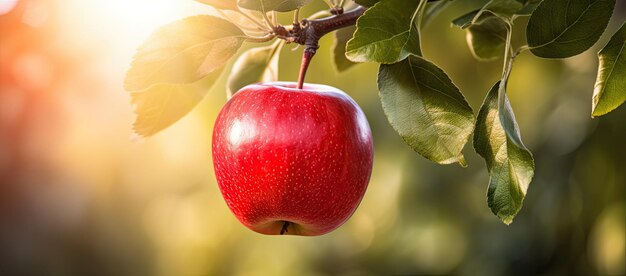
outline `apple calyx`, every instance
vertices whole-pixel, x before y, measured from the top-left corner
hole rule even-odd
[[[290,222],[286,221],[284,221],[284,223],[280,232],[280,235],[283,235],[288,232],[288,228],[290,224]]]

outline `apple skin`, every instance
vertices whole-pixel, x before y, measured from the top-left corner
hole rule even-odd
[[[250,85],[242,89],[229,100],[218,115],[214,128],[212,150],[214,167],[219,187],[228,206],[241,223],[255,232],[271,235],[283,234],[310,236],[322,235],[335,229],[347,221],[357,208],[367,188],[373,166],[373,141],[370,128],[364,113],[350,97],[338,89],[326,85],[306,84],[303,89],[297,89],[296,83],[284,82],[274,82]]]

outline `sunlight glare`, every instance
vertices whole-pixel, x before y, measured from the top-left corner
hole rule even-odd
[[[70,30],[73,39],[86,39],[99,41],[97,47],[113,47],[126,48],[131,47],[133,50],[155,30],[160,26],[192,14],[198,8],[193,1],[151,0],[122,0],[94,1],[73,0],[67,3],[60,12],[64,14],[60,18],[63,29]]]
[[[17,2],[17,0],[0,0],[0,15],[3,15],[8,13],[16,6]]]

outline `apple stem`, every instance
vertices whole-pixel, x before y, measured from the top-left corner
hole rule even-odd
[[[286,27],[281,25],[277,25],[273,27],[271,35],[283,40],[287,43],[296,43],[305,46],[298,82],[298,89],[302,89],[304,84],[304,80],[311,60],[319,47],[319,41],[321,37],[333,31],[350,26],[355,25],[357,20],[368,9],[362,6],[358,6],[350,11],[345,12],[341,9],[335,9],[331,10],[332,16],[316,19],[305,19],[300,22],[294,22],[292,27]]]
[[[306,74],[310,63],[317,49],[312,47],[307,47],[304,51],[300,70],[299,75],[297,88],[299,89],[303,89]]]
[[[288,228],[290,224],[290,222],[286,221],[284,221],[282,228],[280,232],[280,235],[285,235],[283,234],[288,232]]]

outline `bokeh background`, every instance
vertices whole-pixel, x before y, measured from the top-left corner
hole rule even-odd
[[[212,125],[225,100],[225,75],[217,82],[200,105],[174,126],[148,139],[131,139],[132,107],[121,83],[136,48],[160,25],[190,15],[215,12],[209,7],[190,0],[118,0],[96,1],[74,0],[0,0],[0,275],[369,275],[392,274],[526,275],[621,275],[625,274],[626,160],[626,111],[623,107],[599,119],[590,119],[591,97],[597,69],[596,53],[626,18],[626,3],[619,1],[609,28],[596,47],[579,56],[563,60],[544,60],[525,52],[516,62],[508,91],[526,144],[534,153],[537,171],[521,211],[511,226],[504,226],[489,210],[486,203],[487,174],[484,162],[469,145],[464,149],[470,167],[435,165],[413,152],[390,127],[382,111],[376,89],[376,64],[363,64],[339,75],[330,62],[331,36],[326,37],[310,69],[307,82],[331,84],[347,92],[361,105],[371,124],[375,140],[375,164],[369,188],[357,212],[343,227],[323,237],[264,236],[245,229],[228,210],[215,183],[210,152]],[[427,27],[423,34],[425,56],[444,68],[465,94],[474,110],[478,110],[485,93],[500,76],[501,61],[481,63],[474,60],[466,46],[464,32],[450,26],[450,20],[487,1],[456,1]],[[302,48],[285,47],[281,54],[280,80],[296,81]],[[517,22],[516,45],[523,43],[524,19]],[[325,7],[322,1],[316,1],[303,11],[306,15]],[[282,23],[289,23],[290,15],[284,15]]]

